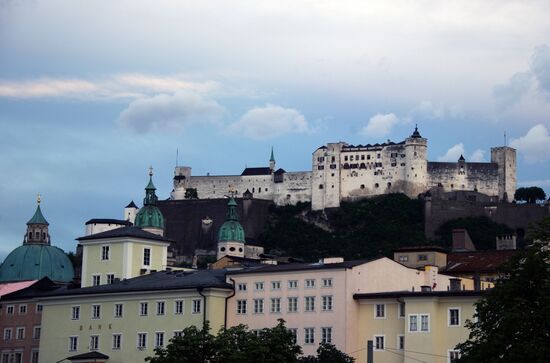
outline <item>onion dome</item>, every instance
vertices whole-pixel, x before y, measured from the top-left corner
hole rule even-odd
[[[149,182],[145,189],[146,193],[145,197],[143,201],[143,206],[138,212],[135,218],[134,226],[144,229],[145,228],[151,228],[163,230],[165,225],[164,218],[160,210],[156,205],[158,199],[155,193],[156,189],[153,183],[152,178],[152,168],[150,168],[149,174],[150,178]]]
[[[226,216],[226,220],[220,228],[218,235],[218,241],[221,242],[228,241],[232,241],[245,242],[245,237],[244,230],[242,226],[238,220],[238,215],[236,210],[237,204],[235,200],[231,197],[228,203],[228,210]]]
[[[70,282],[74,277],[74,271],[72,263],[64,251],[57,247],[50,245],[50,238],[48,230],[49,224],[43,216],[40,206],[40,197],[39,195],[37,208],[33,216],[27,223],[27,232],[24,238],[23,245],[18,247],[7,256],[0,268],[0,282],[32,280],[36,280],[47,277],[56,282]]]

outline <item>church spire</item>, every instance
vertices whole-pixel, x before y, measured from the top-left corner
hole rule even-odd
[[[143,202],[144,205],[155,205],[158,199],[158,198],[155,193],[156,189],[156,188],[153,183],[152,179],[153,173],[153,169],[151,166],[149,169],[149,175],[150,177],[149,182],[145,189],[146,193],[146,195]]]
[[[40,206],[41,200],[41,196],[39,193],[37,196],[37,207],[35,212],[31,219],[27,223],[27,232],[24,239],[24,244],[50,244],[50,239],[49,232],[48,228],[49,224],[43,215]]]
[[[275,161],[273,146],[272,145],[271,152],[269,163],[270,167],[270,168],[272,172],[274,171],[276,162]]]

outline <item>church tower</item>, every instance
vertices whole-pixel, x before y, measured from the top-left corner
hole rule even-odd
[[[272,174],[275,170],[276,162],[275,162],[273,146],[271,149],[271,153],[269,162],[269,166],[271,170]]]
[[[149,173],[150,179],[148,184],[145,189],[146,193],[145,197],[143,201],[143,206],[136,215],[134,225],[146,231],[162,236],[164,236],[164,229],[165,227],[164,218],[160,210],[156,205],[158,198],[155,193],[156,189],[153,183],[152,178],[153,173],[150,167]]]
[[[49,224],[44,217],[40,208],[41,198],[40,194],[38,194],[37,201],[37,208],[34,214],[31,219],[27,223],[27,231],[24,240],[23,244],[41,244],[50,245]]]
[[[227,255],[239,257],[244,257],[245,253],[245,235],[243,227],[238,221],[237,204],[233,197],[230,197],[228,204],[228,208],[226,216],[226,220],[220,228],[218,235],[217,258],[218,259]]]

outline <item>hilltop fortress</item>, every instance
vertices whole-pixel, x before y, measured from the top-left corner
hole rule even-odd
[[[434,188],[447,192],[456,191],[475,191],[503,201],[512,201],[516,187],[516,150],[507,146],[491,148],[491,162],[467,162],[462,155],[456,162],[433,162],[427,160],[427,139],[422,137],[416,127],[414,131],[405,141],[360,145],[350,145],[344,142],[332,143],[322,146],[313,152],[311,171],[288,172],[281,168],[277,169],[272,149],[269,166],[245,168],[241,175],[199,176],[191,176],[191,167],[177,166],[175,170],[174,183],[171,199],[176,200],[185,199],[186,191],[196,189],[198,199],[221,198],[231,190],[239,196],[273,201],[277,205],[295,204],[299,202],[311,202],[312,210],[339,207],[341,201],[351,201],[376,195],[392,193],[403,193],[413,198]]]

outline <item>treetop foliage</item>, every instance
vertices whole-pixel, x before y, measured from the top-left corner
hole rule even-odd
[[[514,199],[517,201],[529,203],[535,203],[539,201],[543,201],[546,199],[546,195],[543,189],[539,187],[534,186],[530,187],[522,187],[517,189],[514,195]]]

